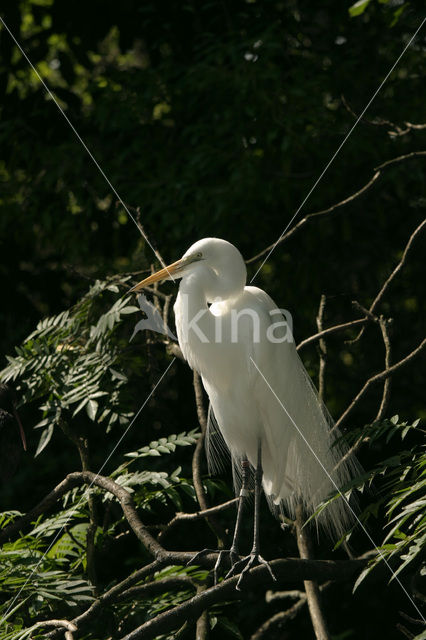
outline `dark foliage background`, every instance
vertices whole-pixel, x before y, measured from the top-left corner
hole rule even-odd
[[[167,262],[177,259],[195,240],[207,236],[224,237],[238,246],[247,260],[278,238],[368,101],[422,20],[422,3],[367,2],[358,16],[347,3],[253,0],[182,2],[60,2],[56,0],[3,1],[0,12],[126,205],[130,207]],[[0,31],[0,268],[3,302],[0,309],[1,367],[41,319],[74,307],[97,280],[111,282],[115,275],[150,269],[155,256],[3,27]],[[305,228],[275,250],[254,281],[293,314],[297,342],[316,332],[315,320],[321,295],[327,296],[326,326],[354,318],[353,299],[368,307],[397,262],[408,239],[425,216],[425,158],[419,157],[388,167],[373,188],[342,210],[310,221]],[[405,123],[424,123],[424,30],[407,52],[297,217],[331,206],[361,188],[372,177],[375,167],[392,158],[425,149],[426,128],[409,128]],[[58,427],[47,447],[34,459],[41,432],[31,427],[40,421],[38,396],[29,394],[19,410],[27,432],[28,452],[21,456],[18,472],[2,486],[2,510],[27,511],[66,474],[80,468],[78,451]],[[383,590],[365,584],[352,597],[350,584],[330,588],[324,605],[335,638],[400,638],[399,609],[415,616],[398,585],[383,586]],[[190,370],[177,361],[102,473],[109,474],[123,461],[123,453],[135,450],[155,439],[198,428]],[[383,348],[378,330],[367,328],[361,342],[351,345],[339,334],[329,339],[325,401],[337,419],[368,377],[383,368]],[[424,239],[420,237],[379,311],[393,320],[393,361],[401,359],[422,340],[425,314]],[[162,344],[150,344],[139,334],[125,351],[135,321],[130,312],[112,341],[119,351],[118,361],[128,380],[120,391],[121,409],[134,415],[170,361]],[[395,376],[387,418],[397,414],[409,423],[424,418],[425,361],[419,359]],[[141,548],[136,541],[111,547],[97,539],[98,585],[110,585],[141,564]],[[247,636],[273,611],[258,597],[236,609],[221,605],[215,613],[222,621],[212,632],[214,638],[224,633]],[[71,428],[89,437],[91,470],[97,471],[125,429],[126,420],[115,422],[107,433],[104,425],[80,412]],[[268,543],[267,558],[298,554],[291,536],[283,533],[264,507],[262,536]],[[171,547],[190,550],[216,544],[208,526],[177,529]],[[382,388],[374,388],[352,414],[347,426],[357,429],[375,418]],[[149,468],[171,472],[180,464],[190,487],[191,463],[187,448],[178,448],[171,460],[153,457]],[[400,441],[378,442],[362,454],[365,468],[403,449]],[[127,288],[118,281],[120,289],[103,290],[91,309],[88,325],[97,321]],[[165,499],[143,515],[148,525],[167,521],[178,507]],[[211,502],[230,497],[230,477],[205,482]],[[287,637],[310,637],[310,624],[306,612],[290,624]],[[315,344],[301,354],[314,381],[318,374],[318,352]],[[372,536],[381,543],[384,523],[383,519],[368,521]],[[359,531],[352,541],[358,555],[372,546]],[[183,510],[196,508],[189,490],[181,495]],[[317,557],[331,557],[327,540],[317,547]],[[103,638],[102,625],[85,638]],[[228,511],[220,517],[230,526],[234,514]],[[260,260],[249,266],[249,276],[255,275]]]

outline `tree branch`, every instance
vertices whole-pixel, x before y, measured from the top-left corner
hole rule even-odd
[[[123,591],[127,590],[136,583],[154,574],[154,572],[159,570],[169,563],[164,557],[163,559],[155,561],[136,571],[101,595],[90,605],[88,609],[73,619],[73,623],[80,629],[96,618],[100,611],[111,603],[117,601]],[[46,635],[46,638],[52,639],[58,637],[59,633],[55,630]]]
[[[208,510],[208,505],[204,491],[201,475],[201,458],[203,450],[207,425],[207,421],[203,403],[201,383],[199,374],[194,369],[193,374],[193,381],[195,400],[198,419],[201,430],[201,435],[196,444],[192,459],[192,472],[193,482],[198,502],[202,510]]]
[[[391,348],[389,334],[389,325],[391,321],[386,319],[381,315],[378,320],[383,338],[385,349],[385,370],[390,369],[391,357]],[[391,390],[391,375],[385,379],[384,384],[382,397],[379,409],[374,421],[378,421],[382,419],[386,412],[389,403]]]
[[[61,619],[53,619],[50,620],[38,622],[31,627],[32,631],[38,629],[52,626],[62,630],[65,628],[65,640],[73,640],[73,633],[77,631],[77,626],[71,622]]]
[[[393,365],[378,373],[369,378],[344,412],[338,420],[332,430],[338,428],[358,404],[370,387],[376,383],[386,379],[399,369],[412,361],[426,346],[426,338],[424,338],[422,342],[408,355]]]
[[[195,588],[194,582],[188,576],[176,576],[136,586],[133,586],[123,591],[114,598],[115,603],[123,601],[132,598],[138,597],[140,600],[150,596],[160,595],[172,589]]]
[[[391,159],[383,163],[374,169],[374,174],[370,180],[362,187],[354,193],[338,203],[327,208],[307,215],[285,233],[274,243],[270,245],[257,254],[246,261],[247,264],[255,261],[262,257],[274,248],[288,239],[307,224],[312,218],[329,214],[351,203],[364,194],[371,188],[382,174],[382,172],[390,166],[416,158],[426,156],[426,151],[414,151],[414,152]]]
[[[360,318],[362,319],[357,319],[344,323],[330,327],[301,341],[297,347],[298,351],[306,346],[315,342],[323,338],[338,332],[353,328],[370,322],[370,318]]]
[[[87,575],[96,592],[97,588],[97,578],[95,556],[95,536],[97,528],[97,514],[96,501],[94,495],[89,495],[88,499],[89,513],[89,526],[87,530],[86,539]],[[65,435],[76,445],[80,456],[82,471],[89,471],[90,467],[90,459],[88,438],[77,434],[73,430],[65,420],[60,420],[60,426]]]
[[[353,343],[359,340],[363,333],[365,325],[372,320],[374,320],[374,312],[377,306],[382,299],[388,288],[405,263],[408,254],[416,237],[426,226],[426,219],[424,219],[411,235],[404,249],[401,259],[386,280],[379,291],[369,309],[362,309],[365,314],[365,317],[330,327],[301,341],[297,347],[297,351],[315,342],[335,333],[361,325],[361,330],[355,338],[349,342]],[[401,158],[397,158],[387,163],[397,162],[406,156],[402,156]]]
[[[277,246],[287,240],[308,223],[313,218],[329,214],[343,207],[352,202],[370,189],[382,173],[380,171],[376,171],[372,178],[360,189],[343,200],[327,208],[307,215],[303,218],[284,234],[274,243],[270,245],[257,254],[246,261],[247,265],[257,260],[262,257]]]
[[[0,544],[21,530],[25,526],[38,516],[46,511],[55,504],[58,499],[68,491],[73,488],[82,484],[94,485],[99,487],[105,491],[112,493],[119,501],[128,522],[137,537],[142,543],[149,553],[155,557],[161,557],[165,550],[149,532],[145,526],[141,521],[136,511],[131,494],[124,488],[119,485],[110,478],[98,475],[90,471],[76,472],[68,474],[64,480],[58,485],[35,507],[27,514],[9,525],[0,531]]]
[[[299,600],[286,610],[277,613],[261,625],[251,637],[250,640],[261,640],[270,638],[271,631],[275,628],[280,629],[290,620],[294,619],[299,612],[303,609],[306,603],[306,595],[303,593]]]
[[[236,586],[239,576],[232,577],[206,590],[172,609],[160,614],[153,619],[148,621],[125,636],[120,640],[149,640],[163,633],[167,633],[177,628],[186,620],[196,620],[205,609],[223,600],[235,600],[243,598],[253,591],[270,584],[270,575],[267,567],[258,566],[250,570],[246,577],[244,591],[236,591]],[[366,565],[367,559],[336,562],[321,560],[288,559],[284,560],[274,560],[269,563],[279,581],[289,581],[309,579],[322,580],[346,580],[351,578]]]
[[[424,219],[411,235],[404,249],[401,259],[386,280],[367,311],[371,314],[374,314],[376,308],[382,299],[385,293],[396,276],[404,265],[408,254],[416,237],[426,226],[426,219]],[[357,337],[351,341],[352,343],[358,341],[362,336],[364,328],[362,328]],[[388,164],[400,160],[397,158],[392,161],[388,161]],[[426,152],[423,152],[426,156]]]
[[[206,608],[224,600],[236,600],[247,596],[253,589],[262,588],[270,584],[270,575],[267,567],[259,566],[250,570],[244,583],[250,588],[242,592],[235,589],[239,576],[225,580],[188,600],[174,608],[156,617],[135,630],[141,634],[133,637],[147,640],[160,634],[178,628],[185,620],[196,620]],[[357,559],[342,561],[316,560],[304,560],[297,558],[277,559],[270,562],[279,583],[296,582],[311,578],[321,581],[327,580],[340,581],[353,579],[367,564],[370,557],[364,556]],[[130,588],[136,583],[147,578],[164,567],[175,564],[183,565],[194,556],[194,552],[181,552],[165,551],[161,558],[138,570],[97,598],[87,610],[71,621],[80,631],[95,619],[102,609],[121,599],[123,593],[133,594]],[[212,553],[204,556],[198,560],[200,565],[213,568],[218,554]],[[61,631],[55,630],[45,635],[47,639],[52,640],[60,635]],[[135,589],[150,590],[157,582],[136,586]],[[125,638],[133,638],[131,634]]]
[[[141,222],[141,215],[140,206],[135,207],[130,205],[126,204],[127,209],[135,211],[136,217],[136,223],[139,230],[144,239],[150,246],[156,257],[160,263],[163,268],[165,268],[166,264],[157,248],[155,247],[149,239],[147,234]],[[123,204],[119,201],[116,201],[116,206]]]
[[[198,502],[203,511],[207,511],[209,508],[204,490],[201,473],[201,461],[203,453],[207,427],[207,419],[203,402],[203,395],[200,376],[194,369],[193,376],[193,382],[195,399],[198,419],[201,430],[201,435],[196,444],[192,460],[192,472],[193,482]],[[221,526],[213,516],[209,516],[207,519],[208,524],[217,537],[219,549],[223,547],[225,535]]]
[[[318,394],[320,399],[324,401],[325,381],[325,373],[327,352],[327,348],[326,343],[323,337],[319,339],[319,344],[320,360],[318,382]],[[323,330],[323,320],[325,308],[326,300],[326,296],[323,294],[321,297],[319,308],[316,320],[318,331],[320,334]]]
[[[209,620],[208,611],[206,607],[197,620],[195,640],[208,640],[210,628],[209,624]],[[197,595],[201,594],[207,590],[206,585],[199,585],[197,589]]]
[[[374,171],[382,171],[383,169],[393,165],[401,163],[414,158],[422,157],[426,157],[426,151],[419,150],[421,151],[414,151],[410,153],[402,155],[392,159],[386,161],[376,167]]]
[[[170,531],[176,527],[179,523],[187,521],[194,521],[214,515],[230,507],[238,502],[238,498],[234,498],[226,502],[207,509],[191,513],[177,513],[161,532],[158,537],[158,541],[163,542],[164,538],[169,535]]]
[[[404,265],[405,261],[414,241],[420,232],[421,233],[426,227],[426,219],[424,219],[411,235],[406,245],[402,255],[401,259],[387,279],[379,292],[376,296],[374,300],[369,309],[370,313],[374,313],[375,310],[385,293],[391,283]]]
[[[271,632],[275,629],[276,631],[281,630],[284,625],[289,621],[295,618],[298,613],[303,609],[307,601],[306,593],[301,591],[287,591],[283,592],[274,592],[267,596],[266,601],[271,602],[278,600],[290,598],[297,600],[291,607],[283,611],[277,613],[263,623],[250,638],[250,640],[263,640],[263,638],[267,639],[271,637]],[[320,593],[321,592],[333,583],[331,580],[319,586]]]
[[[421,130],[426,128],[426,124],[414,124],[406,121],[403,123],[405,128],[404,129],[399,125],[391,121],[379,117],[372,120],[365,117],[362,117],[361,121],[373,126],[382,126],[393,127],[393,130],[388,130],[387,133],[392,138],[403,136],[414,130]],[[353,110],[347,101],[343,93],[341,96],[342,102],[349,113],[356,119],[359,117]]]
[[[321,604],[319,587],[317,581],[305,580],[304,584],[308,606],[313,627],[317,640],[330,640],[330,636],[322,609]],[[296,507],[296,536],[300,557],[304,559],[310,559],[312,555],[310,547],[310,543],[307,530],[304,526],[303,512],[302,505],[299,503]]]

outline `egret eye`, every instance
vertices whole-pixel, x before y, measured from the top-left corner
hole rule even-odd
[[[202,258],[203,255],[202,252],[198,252],[195,254],[195,258],[200,259],[198,258]]]

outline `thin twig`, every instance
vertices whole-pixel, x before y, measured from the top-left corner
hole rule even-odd
[[[395,164],[399,164],[408,160],[420,157],[426,157],[426,151],[421,150],[415,151],[397,157],[386,161],[376,167],[374,171],[381,171],[386,168]]]
[[[201,475],[201,460],[204,444],[207,425],[207,421],[206,414],[204,409],[200,377],[198,373],[194,370],[193,377],[194,392],[198,419],[201,430],[201,435],[197,442],[192,459],[192,470],[193,482],[198,502],[202,510],[207,510],[208,506],[203,486]]]
[[[143,287],[143,290],[149,293],[155,297],[159,298],[165,301],[169,296],[168,296],[157,289],[152,287]],[[148,270],[149,273],[152,273],[152,269]]]
[[[319,366],[318,387],[318,394],[321,400],[324,400],[325,384],[325,375],[327,352],[327,348],[326,343],[323,337],[319,339],[319,344],[320,362]],[[316,319],[317,328],[320,334],[323,330],[323,322],[326,300],[326,296],[323,294],[321,297],[318,313]]]
[[[170,521],[161,532],[158,537],[158,542],[163,542],[164,538],[180,523],[188,521],[194,521],[214,515],[234,505],[238,502],[238,498],[234,498],[226,502],[207,509],[191,513],[177,513]]]
[[[64,531],[76,545],[77,546],[82,549],[85,550],[86,550],[85,546],[76,538],[68,527],[69,526],[64,526]]]
[[[170,304],[172,297],[172,295],[167,295],[163,306],[163,321],[164,327],[168,327],[169,314]]]
[[[165,268],[166,264],[157,248],[155,247],[149,239],[147,234],[141,222],[141,215],[140,206],[136,207],[131,206],[126,204],[127,209],[135,211],[136,217],[136,222],[139,229],[142,235],[146,242],[148,242],[155,255],[159,261],[163,268]],[[123,203],[117,201],[116,206]]]
[[[330,636],[321,605],[320,594],[318,583],[312,580],[305,580],[304,584],[308,606],[313,627],[317,640],[330,640]],[[302,507],[299,503],[296,507],[296,536],[300,557],[304,559],[312,559],[312,554],[307,530],[304,526],[303,511]]]
[[[390,320],[385,319],[382,315],[379,318],[379,323],[385,347],[385,369],[388,370],[391,362],[391,348],[389,334],[389,328]],[[391,378],[390,376],[385,379],[384,384],[382,397],[379,409],[374,421],[380,421],[385,414],[389,403],[391,390]]]
[[[357,319],[344,323],[330,327],[301,341],[297,347],[298,351],[303,348],[323,338],[345,330],[364,325],[371,320],[368,318],[360,318],[362,319]]]
[[[268,597],[268,593],[265,601],[270,602],[290,598],[298,600],[293,605],[284,611],[278,612],[263,623],[250,638],[250,640],[266,640],[271,637],[271,633],[275,630],[280,631],[288,621],[294,619],[299,612],[303,609],[307,601],[306,593],[301,591],[287,591],[283,592],[272,592]],[[329,581],[319,586],[320,592],[329,587],[334,581]]]
[[[388,331],[388,326],[392,320],[387,320],[382,317],[384,316],[377,317],[372,314],[369,310],[365,309],[358,303],[354,301],[354,304],[363,311],[375,322],[379,324],[384,342],[385,348],[385,372],[389,369],[390,365],[391,349]],[[391,376],[385,378],[383,391],[379,409],[374,421],[381,420],[386,411],[390,398]],[[369,441],[361,432],[361,434],[354,443],[337,463],[333,469],[333,473],[358,451],[362,443]]]
[[[394,128],[387,131],[388,135],[393,138],[408,134],[412,130],[421,130],[426,128],[426,124],[414,124],[406,121],[403,123],[405,128],[402,127],[387,119],[379,118],[370,119],[363,117],[361,121],[373,126],[385,126]],[[344,95],[341,95],[341,99],[343,104],[347,110],[358,121],[359,117],[354,111],[349,104]]]
[[[401,259],[386,280],[367,311],[370,313],[374,313],[378,305],[392,282],[404,265],[408,254],[414,241],[418,235],[426,226],[426,219],[424,219],[417,227],[410,236],[410,237],[404,249]],[[363,334],[364,328],[362,328],[358,335],[351,342],[353,343],[359,340]],[[393,162],[395,162],[399,159],[397,158],[392,161],[388,161],[388,165]],[[426,151],[422,153],[426,155]]]
[[[95,551],[95,537],[97,529],[97,510],[96,499],[93,494],[89,494],[88,500],[89,514],[89,525],[86,534],[86,545],[87,573],[89,580],[97,594],[97,577]],[[82,471],[89,471],[90,467],[90,459],[88,438],[78,435],[74,431],[65,420],[60,420],[60,427],[65,434],[77,447],[80,456]]]
[[[426,338],[424,338],[420,344],[404,358],[388,368],[376,374],[369,378],[347,408],[337,421],[333,429],[338,428],[358,404],[370,387],[376,383],[386,379],[401,368],[410,363],[426,346]]]
[[[201,473],[201,466],[207,427],[207,418],[204,406],[201,380],[199,375],[194,369],[193,376],[193,383],[197,414],[201,430],[201,435],[196,444],[192,460],[192,474],[194,487],[199,505],[204,512],[209,508],[203,485]],[[223,549],[225,534],[223,529],[217,521],[214,516],[209,516],[207,519],[208,524],[217,537],[218,541],[218,547]]]
[[[194,583],[189,576],[177,576],[173,577],[167,578],[136,586],[132,586],[116,595],[114,602],[116,603],[135,598],[142,599],[163,594],[173,589],[179,589],[179,590],[195,588]]]
[[[251,637],[250,640],[262,640],[270,638],[273,629],[279,630],[289,621],[295,618],[298,613],[303,609],[306,603],[306,596],[304,593],[301,598],[289,608],[287,610],[279,612],[274,615],[262,624]]]
[[[380,176],[380,171],[376,171],[372,178],[360,189],[341,201],[325,209],[306,215],[296,224],[280,237],[280,239],[267,247],[257,254],[246,261],[247,265],[257,260],[267,253],[273,248],[287,240],[308,223],[313,218],[329,214],[349,204],[370,189]]]
[[[383,170],[394,164],[396,164],[419,157],[426,156],[426,151],[415,151],[389,160],[383,163],[374,169],[374,174],[370,180],[362,187],[354,193],[340,202],[325,209],[307,215],[280,237],[279,240],[270,245],[257,254],[246,261],[247,265],[248,264],[257,260],[266,254],[272,249],[290,238],[295,233],[301,229],[310,220],[315,217],[326,215],[335,211],[351,203],[358,198],[366,193],[375,183],[382,174]]]
[[[274,602],[277,600],[283,600],[288,599],[297,600],[301,598],[305,598],[306,596],[305,592],[300,590],[288,590],[284,591],[270,591],[266,592],[265,597],[265,602],[268,603]]]
[[[78,630],[77,626],[73,623],[63,619],[51,619],[53,620],[42,621],[35,623],[32,627],[33,632],[37,629],[49,627],[54,627],[58,628],[65,629],[65,640],[73,640],[73,633]]]

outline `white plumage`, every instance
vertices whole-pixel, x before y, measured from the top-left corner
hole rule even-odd
[[[263,473],[263,488],[273,511],[280,507],[289,516],[294,517],[296,504],[301,503],[309,516],[326,497],[346,484],[357,470],[357,462],[350,457],[339,464],[347,450],[341,443],[333,444],[341,437],[336,429],[331,434],[332,420],[321,402],[297,352],[290,328],[270,297],[258,287],[246,286],[246,268],[241,254],[231,243],[215,238],[207,238],[197,242],[186,252],[181,260],[141,283],[172,276],[182,278],[174,309],[179,343],[188,364],[200,374],[221,433],[236,466],[246,457],[255,468],[260,442]],[[322,511],[318,519],[333,535],[340,536],[350,517],[350,508],[340,497]],[[212,461],[219,453],[211,443],[207,450]]]

